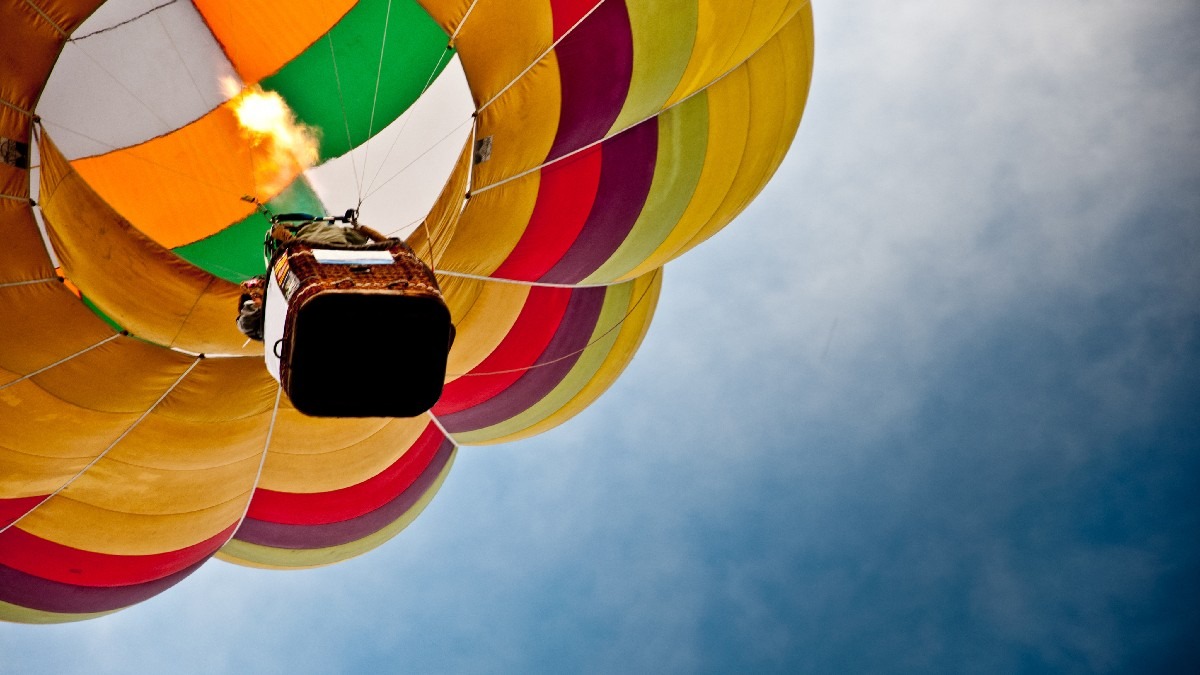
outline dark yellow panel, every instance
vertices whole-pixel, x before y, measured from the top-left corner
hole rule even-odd
[[[76,173],[44,134],[42,145],[42,207],[50,236],[68,277],[109,316],[137,336],[155,343],[198,353],[261,355],[261,343],[251,343],[237,330],[235,320],[239,287],[197,268],[144,236],[113,210]]]
[[[0,247],[0,285],[46,279],[55,277],[55,273],[41,237],[31,208],[28,202],[5,199],[0,196],[0,232],[4,233],[4,245]]]

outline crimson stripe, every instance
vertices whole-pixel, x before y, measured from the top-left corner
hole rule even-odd
[[[393,500],[411,486],[428,466],[445,438],[439,429],[431,422],[418,439],[390,466],[375,476],[355,485],[332,491],[316,493],[290,493],[260,488],[256,490],[247,516],[262,521],[295,525],[313,525],[333,523],[353,519],[375,510]]]
[[[601,172],[599,188],[587,222],[566,253],[541,277],[541,281],[552,283],[577,283],[594,272],[612,256],[628,236],[642,211],[653,182],[658,152],[658,119],[650,119],[604,142],[603,168]]]
[[[606,163],[600,145],[552,165],[542,171],[536,203],[528,224],[517,245],[504,262],[493,273],[494,277],[529,281],[536,280],[550,270],[571,246],[587,222],[601,182],[602,168]]]
[[[562,320],[570,299],[572,288],[536,287],[529,290],[529,295],[513,327],[493,352],[469,374],[445,385],[442,397],[432,410],[439,417],[461,411],[490,399],[516,381],[527,368],[535,363],[552,340]]]
[[[513,417],[537,403],[566,377],[586,346],[595,328],[603,307],[607,292],[607,288],[583,288],[574,290],[564,318],[552,341],[538,361],[544,365],[525,372],[518,381],[494,397],[480,404],[454,414],[439,417],[439,421],[450,432],[464,432],[488,427]]]
[[[410,511],[420,499],[426,495],[450,460],[455,446],[448,438],[441,443],[433,460],[415,482],[393,501],[374,511],[354,519],[323,525],[292,525],[273,523],[247,518],[235,536],[237,540],[253,544],[282,549],[309,550],[339,546],[363,539],[387,527]]]
[[[111,611],[127,607],[150,598],[166,590],[188,576],[205,562],[206,558],[185,569],[168,576],[144,583],[125,586],[103,587],[81,586],[53,581],[30,575],[0,564],[0,601],[34,610],[66,614],[81,614]]]
[[[231,537],[236,526],[234,523],[218,534],[201,542],[175,551],[146,555],[116,555],[85,551],[44,539],[15,527],[0,534],[0,564],[33,576],[77,586],[106,587],[135,585],[162,578],[181,571],[209,557]]]
[[[560,42],[555,51],[559,67],[562,104],[558,130],[547,160],[553,160],[603,138],[612,126],[624,105],[629,90],[633,65],[633,42],[628,11],[624,2],[614,0],[603,4]]]
[[[554,40],[557,40],[586,14],[599,0],[551,0],[551,6],[553,21]]]

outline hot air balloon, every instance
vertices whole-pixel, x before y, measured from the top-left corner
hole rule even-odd
[[[0,494],[0,620],[61,623],[110,613],[163,592],[212,557],[244,565],[289,569],[331,564],[363,553],[394,537],[427,506],[452,465],[458,446],[522,439],[561,424],[595,400],[631,361],[646,331],[660,292],[664,265],[716,233],[748,205],[779,166],[799,125],[812,68],[812,17],[807,0],[252,0],[234,3],[211,0],[1,0],[0,5]],[[298,412],[263,366],[263,344],[246,340],[234,322],[241,281],[264,271],[260,245],[268,223],[257,204],[277,212],[337,213],[355,207],[365,224],[406,242],[433,269],[457,330],[441,397],[430,412],[411,418],[314,419]],[[256,136],[241,113],[259,95],[284,100],[283,129],[308,131],[309,144]],[[359,361],[407,358],[403,353],[374,353]]]

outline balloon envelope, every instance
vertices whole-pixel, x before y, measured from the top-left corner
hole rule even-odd
[[[73,621],[114,611],[162,592],[214,556],[253,567],[292,568],[329,564],[366,552],[393,537],[419,514],[447,475],[458,446],[522,439],[560,424],[597,399],[629,363],[647,329],[661,288],[663,266],[726,226],[761,190],[784,157],[802,115],[812,67],[812,18],[807,1],[673,0],[419,0],[196,2],[1,0],[0,111],[0,349],[0,619],[30,622]],[[252,202],[257,199],[275,211],[338,212],[355,207],[374,229],[403,236],[435,269],[458,332],[442,397],[430,413],[413,419],[314,419],[298,414],[263,367],[261,344],[247,342],[234,325],[239,282],[263,271],[260,240],[268,224]],[[249,135],[237,112],[247,92],[276,92],[291,110],[288,123],[313,135],[312,161]]]

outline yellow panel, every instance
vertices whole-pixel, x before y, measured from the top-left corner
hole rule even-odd
[[[330,447],[323,453],[292,454],[282,450],[273,442],[266,462],[260,487],[273,490],[296,493],[328,492],[352,486],[378,475],[398,460],[420,436],[429,424],[428,415],[415,418],[387,420],[382,429],[359,442],[345,447]],[[277,423],[277,430],[298,424],[305,425],[317,436],[324,427],[335,424],[338,420],[313,420],[294,413]],[[305,420],[312,420],[312,424],[305,424]]]
[[[142,412],[150,407],[194,361],[192,357],[129,338],[121,338],[104,344],[31,378],[40,387],[64,402],[89,409],[113,412]]]
[[[171,398],[165,401],[156,411],[156,415],[177,419],[184,422],[200,424],[216,421],[244,419],[272,411],[279,384],[269,375],[261,356],[235,358],[213,358],[202,361],[176,389]]]
[[[89,462],[107,449],[174,384],[190,364],[182,355],[149,346],[128,338],[119,338],[67,361],[40,375],[0,390],[0,464],[5,468],[0,473],[0,494],[9,497],[47,494],[59,488]]]
[[[785,56],[779,41],[772,41],[747,63],[745,68],[750,82],[750,118],[746,149],[736,177],[721,205],[705,225],[675,256],[680,255],[710,237],[730,222],[756,197],[776,170],[784,155],[780,150],[789,147],[800,119],[786,119],[786,99],[797,96],[795,90],[789,86]]]
[[[71,487],[51,499],[23,519],[20,524],[22,530],[51,541],[83,550],[114,555],[149,555],[181,549],[213,537],[239,520],[244,512],[249,498],[248,490],[226,502],[198,511],[157,515],[138,515],[113,511],[70,499]],[[253,479],[254,473],[250,472],[248,479]]]
[[[0,498],[15,498],[47,495],[60,487],[83,468],[135,421],[138,415],[99,412],[65,404],[27,381],[0,391]]]
[[[307,417],[296,411],[285,396],[280,405],[279,417],[272,440],[270,456],[279,453],[298,455],[303,454],[321,454],[333,450],[350,447],[362,442],[376,434],[387,425],[387,420],[380,418],[357,418],[339,419]],[[268,456],[268,468],[272,457]]]
[[[525,0],[518,2],[503,0],[479,0],[461,25],[456,44],[477,107],[489,100],[515,79],[553,44],[552,16],[549,0]],[[465,9],[461,0],[418,0],[449,34],[453,34]]]
[[[36,376],[0,389],[0,495],[8,497],[42,495],[54,491],[107,448],[168,390],[192,362],[187,357],[121,336],[58,364]],[[0,369],[0,377],[11,382],[12,373]]]
[[[275,196],[274,190],[291,182],[299,172],[293,166],[282,169],[274,186],[256,184],[254,168],[270,165],[266,144],[254,149],[241,137],[235,117],[231,110],[232,102],[227,102],[194,122],[165,135],[135,146],[71,162],[74,168],[106,203],[148,237],[168,249],[185,245],[214,234],[232,223],[239,222],[253,211],[253,206],[242,200],[242,196],[256,196],[263,201]]]
[[[235,320],[239,287],[197,268],[147,239],[105,204],[75,172],[44,134],[42,145],[42,207],[51,239],[69,278],[108,315],[140,338],[198,353],[261,355],[261,343],[250,343],[237,329]]]
[[[72,33],[98,7],[102,4],[103,0],[37,0],[36,4],[44,15],[57,26],[67,33]]]
[[[91,460],[87,458],[50,459],[26,456],[0,445],[0,495],[7,499],[39,497],[49,494],[68,481],[80,471],[84,469]]]
[[[476,2],[476,0],[416,0],[426,10],[447,35],[454,35],[467,13]]]
[[[535,172],[473,196],[469,199],[451,236],[445,237],[444,253],[435,261],[435,269],[482,276],[487,276],[501,265],[518,243],[528,224],[537,200],[540,181],[540,172]],[[439,238],[439,247],[444,239]]]
[[[278,385],[266,372],[260,359],[208,359],[200,361],[161,404],[125,439],[108,454],[107,458],[142,467],[182,472],[212,469],[254,457],[256,474],[258,461],[264,451]]]
[[[485,288],[485,284],[478,280],[443,275],[439,273],[437,279],[452,317],[455,321],[459,321],[469,313]],[[458,344],[458,338],[454,344]]]
[[[815,56],[814,27],[811,7],[805,7],[781,33],[780,38],[785,41],[785,46],[791,56],[787,59],[789,70],[788,80],[803,94],[786,99],[789,106],[788,117],[799,120],[806,105],[811,84]]]
[[[562,102],[560,75],[556,56],[552,53],[533,68],[492,104],[478,114],[476,135],[478,139],[492,138],[492,155],[490,159],[475,166],[472,191],[476,191],[539,165],[545,161],[554,141],[558,128]]]
[[[0,200],[9,201],[8,197],[18,197],[22,203],[29,194],[29,174],[27,170],[19,169],[0,163]]]
[[[58,281],[43,283],[0,287],[0,313],[5,319],[0,325],[0,367],[24,376],[45,367],[112,336],[114,332],[89,310]],[[0,377],[0,385],[9,380]]]
[[[26,0],[4,0],[0,5],[0,24],[4,31],[4,39],[0,41],[0,73],[5,74],[0,80],[0,99],[24,111],[31,111],[66,37],[63,30]]]
[[[452,306],[452,317],[457,327],[458,333],[447,363],[447,382],[473,369],[489,356],[510,332],[529,295],[529,287],[515,284],[461,279],[451,279],[453,285],[477,286],[479,290],[468,311],[462,315],[453,314],[456,307]],[[452,296],[451,289],[447,289],[447,298]]]
[[[354,0],[257,0],[253,2],[231,2],[227,0],[194,0],[194,4],[206,21],[240,76],[246,83],[254,83],[275,72],[322,36],[354,6]]]
[[[719,0],[700,0],[697,38],[688,67],[668,102],[672,104],[704,88],[748,58],[772,37],[796,12],[808,7],[808,0],[758,0],[752,3],[730,2]]]
[[[4,233],[5,238],[4,245],[0,247],[0,285],[55,277],[54,267],[51,263],[40,235],[30,205],[26,202],[22,202],[0,198],[0,232]]]
[[[112,408],[103,409],[77,405],[63,400],[37,385],[34,380],[24,380],[0,390],[0,418],[4,423],[0,431],[0,445],[21,453],[34,463],[41,458],[56,458],[71,459],[94,457],[130,423],[140,415],[143,410],[131,411]],[[141,373],[131,373],[128,382],[109,382],[109,389],[117,397],[127,393],[123,386],[138,392],[147,390],[145,380],[140,377]]]
[[[408,243],[419,256],[425,261],[441,259],[446,247],[455,236],[456,228],[462,213],[471,175],[474,138],[472,134],[465,144],[446,184],[422,226],[417,228],[408,239]],[[428,245],[431,239],[434,246]]]
[[[747,149],[737,177],[724,201],[707,223],[674,256],[682,255],[714,234],[734,219],[758,195],[782,162],[798,128],[806,100],[812,71],[812,14],[806,8],[794,16],[791,22],[745,64],[744,68],[750,79],[751,117]],[[721,88],[720,82],[712,90]]]
[[[126,555],[140,555],[180,549],[209,538],[236,522],[245,510],[256,478],[271,417],[260,396],[249,395],[241,400],[253,410],[245,411],[219,398],[235,384],[246,365],[232,361],[201,361],[174,382],[162,402],[120,437],[97,461],[21,521],[21,529],[44,538],[83,550]],[[181,418],[180,411],[207,408],[210,415],[193,414],[191,420]],[[230,420],[210,419],[221,414],[235,416]]]
[[[241,517],[242,508],[228,502],[240,500],[240,506],[245,507],[260,463],[260,448],[251,456],[233,463],[189,470],[146,467],[121,461],[119,457],[124,443],[139,444],[138,437],[151,422],[147,421],[120,445],[86,471],[59,495],[110,513],[103,519],[110,519],[112,532],[122,532],[124,523],[167,515],[181,515],[209,509],[224,504],[232,508],[221,508],[230,516],[212,530],[195,529],[193,534],[181,534],[173,540],[183,545],[161,547],[159,551],[172,550],[209,538]],[[221,444],[210,438],[209,443],[177,449],[170,446],[158,448],[163,454],[201,451],[193,459],[195,463],[214,461],[207,450],[217,450]],[[90,536],[72,533],[53,536],[54,540],[72,546],[77,542],[89,550],[95,550],[84,543]],[[45,507],[50,507],[60,497],[53,497]]]

